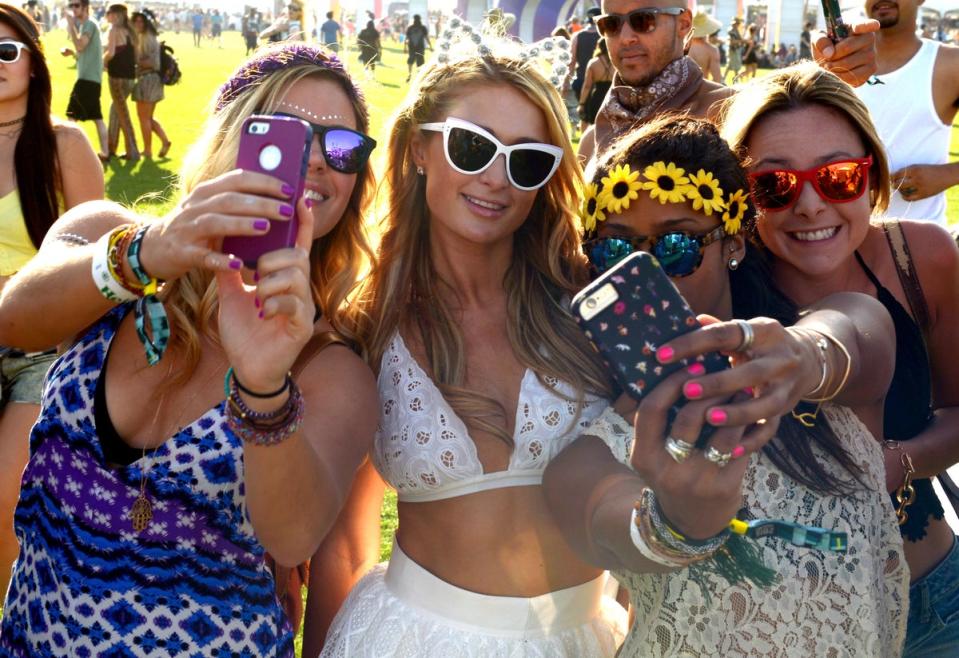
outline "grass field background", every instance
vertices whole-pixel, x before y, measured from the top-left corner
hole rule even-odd
[[[201,48],[193,48],[191,34],[164,33],[161,38],[174,48],[183,74],[179,85],[166,88],[166,99],[157,105],[156,115],[174,144],[167,159],[142,160],[133,164],[114,158],[106,167],[106,190],[108,198],[127,204],[136,202],[141,211],[162,215],[175,205],[176,176],[188,147],[198,135],[214,92],[244,58],[245,49],[239,33],[224,33],[222,49],[207,40]],[[407,90],[405,57],[400,44],[386,41],[384,45],[384,59],[374,74],[361,68],[352,49],[344,54],[347,65],[364,90],[371,109],[372,134],[383,146],[388,142],[382,130],[392,111],[400,102]],[[62,116],[76,75],[73,60],[59,55],[59,49],[67,43],[66,32],[54,31],[44,38],[54,80],[53,104],[55,113]],[[381,556],[386,559],[397,522],[394,494],[388,494],[383,506]],[[948,195],[948,215],[950,223],[959,223],[959,188],[953,188]],[[959,159],[959,126],[953,125],[950,150],[953,161]],[[95,149],[99,147],[93,124],[86,121],[83,126]],[[109,96],[105,83],[101,101],[105,117],[109,108]],[[374,162],[381,166],[384,150],[382,146],[374,153]],[[159,140],[154,140],[154,153],[160,150]],[[301,638],[297,637],[297,652],[299,656]],[[131,113],[136,121],[132,102]]]

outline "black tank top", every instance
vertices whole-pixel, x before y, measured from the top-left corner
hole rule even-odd
[[[594,55],[595,49],[600,37],[597,31],[590,29],[584,29],[577,33],[576,70],[576,79],[580,80],[584,80],[587,65]]]
[[[113,78],[126,79],[133,79],[136,77],[135,56],[134,48],[131,39],[128,34],[126,44],[116,47],[114,55],[108,63],[107,66],[108,75]]]
[[[928,427],[933,418],[931,382],[931,370],[922,332],[914,320],[888,289],[883,286],[857,251],[855,255],[864,272],[876,288],[878,301],[885,307],[891,316],[896,334],[896,357],[893,378],[885,400],[884,415],[884,430],[885,438],[904,442],[910,440]],[[929,478],[913,480],[916,496],[914,503],[907,508],[908,519],[900,528],[903,537],[914,542],[925,537],[929,515],[941,520],[944,516],[942,507]],[[893,492],[893,505],[898,508]]]

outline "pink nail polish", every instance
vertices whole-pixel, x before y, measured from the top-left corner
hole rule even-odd
[[[242,267],[242,263],[240,260],[232,259],[229,263],[229,267],[234,270],[240,270]]]
[[[258,318],[263,319],[264,317],[264,313],[262,309],[258,314]]]
[[[674,349],[668,346],[658,348],[657,353],[657,359],[661,362],[667,362],[672,358],[674,354]]]
[[[685,396],[690,399],[697,399],[701,397],[703,393],[703,387],[699,383],[695,382],[687,382],[683,388]]]
[[[743,389],[745,393],[747,393],[749,396],[754,397],[754,395],[755,391],[754,391],[753,387],[747,387]]]
[[[741,457],[745,454],[745,448],[741,445],[737,445],[731,452],[732,458],[737,459]]]
[[[687,368],[687,372],[691,375],[696,376],[703,375],[705,372],[705,368],[702,363],[694,363]]]
[[[709,412],[708,417],[709,422],[714,425],[723,425],[727,420],[727,416],[726,412],[721,409],[714,409]]]

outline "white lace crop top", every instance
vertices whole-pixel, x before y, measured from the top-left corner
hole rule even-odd
[[[455,413],[436,386],[411,355],[398,332],[382,356],[378,387],[382,407],[381,417],[372,452],[372,461],[381,475],[397,492],[400,502],[421,502],[445,499],[497,488],[541,484],[544,470],[552,458],[573,441],[608,404],[605,400],[588,395],[577,420],[578,403],[563,399],[541,382],[533,371],[527,369],[521,384],[515,422],[513,454],[506,470],[486,474],[465,424]],[[547,381],[560,392],[575,398],[572,388],[554,380]]]

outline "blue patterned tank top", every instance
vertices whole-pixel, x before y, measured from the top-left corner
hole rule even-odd
[[[124,305],[107,314],[53,365],[44,386],[41,415],[31,434],[29,463],[24,473],[14,526],[21,547],[4,607],[0,636],[0,657],[190,657],[194,656],[293,657],[293,634],[275,594],[274,581],[264,563],[264,550],[256,540],[245,506],[242,442],[226,427],[223,402],[177,432],[148,456],[127,466],[109,467],[104,459],[94,417],[94,393],[111,341],[131,305]],[[146,468],[146,493],[153,506],[153,518],[142,533],[133,530],[129,514]]]

